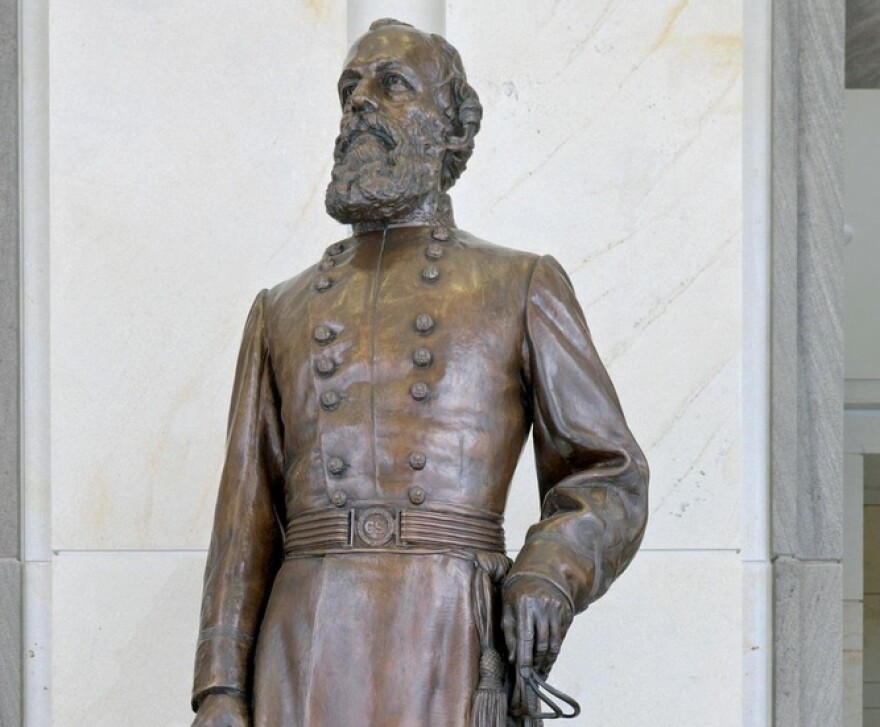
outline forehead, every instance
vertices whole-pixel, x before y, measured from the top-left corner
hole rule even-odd
[[[387,26],[363,35],[352,47],[344,65],[344,70],[360,70],[383,62],[394,61],[407,65],[425,79],[436,83],[441,80],[441,60],[435,46],[427,35],[415,29],[399,26]]]

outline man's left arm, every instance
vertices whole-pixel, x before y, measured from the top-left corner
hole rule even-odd
[[[614,388],[596,351],[584,317],[568,277],[553,257],[545,256],[536,263],[528,288],[523,374],[532,394],[533,431],[538,480],[542,503],[541,520],[530,528],[523,546],[504,583],[504,632],[512,656],[520,667],[534,667],[539,673],[548,674],[573,616],[601,596],[634,557],[643,536],[647,515],[648,465],[627,426]]]

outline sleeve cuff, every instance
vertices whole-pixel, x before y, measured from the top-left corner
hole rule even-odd
[[[228,631],[221,632],[217,629],[210,629],[202,632],[196,651],[195,676],[192,694],[192,707],[197,711],[200,700],[209,693],[239,693],[247,700],[250,691],[250,662],[253,639],[245,634]]]
[[[573,613],[579,613],[586,609],[592,600],[590,596],[595,591],[594,586],[597,581],[597,565],[592,558],[577,555],[567,546],[550,540],[538,539],[526,543],[516,559],[506,579],[506,583],[528,576],[549,582],[561,591],[571,603]]]
[[[239,699],[246,703],[248,702],[247,696],[243,693],[233,689],[218,687],[214,687],[200,692],[192,696],[191,701],[191,705],[194,713],[197,713],[202,702],[208,697],[214,694],[222,694],[234,697]]]

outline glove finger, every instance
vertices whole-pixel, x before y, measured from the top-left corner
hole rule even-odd
[[[501,624],[508,653],[508,658],[511,663],[515,660],[517,652],[517,628],[516,619],[513,608],[510,604],[504,604]]]
[[[517,626],[516,633],[517,641],[516,648],[518,673],[522,674],[524,670],[532,668],[534,661],[534,618],[528,599],[524,598],[517,603]]]
[[[550,634],[550,619],[545,610],[535,616],[535,631],[536,639],[534,649],[534,661],[536,668],[540,670],[544,668],[549,648]]]

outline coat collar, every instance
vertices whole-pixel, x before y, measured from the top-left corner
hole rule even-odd
[[[423,227],[443,228],[448,229],[456,227],[451,200],[448,194],[442,193],[437,196],[435,204],[429,205],[430,211],[424,209],[418,210],[411,220],[400,222],[389,222],[380,220],[367,222],[353,225],[353,233],[354,237],[374,232],[400,228]]]

